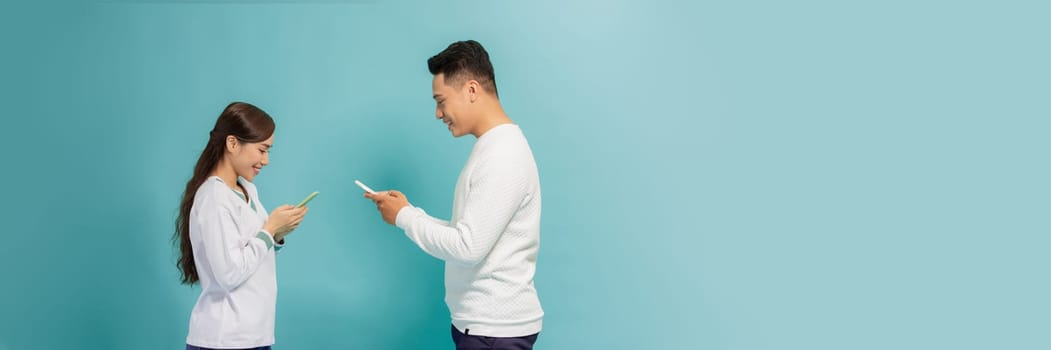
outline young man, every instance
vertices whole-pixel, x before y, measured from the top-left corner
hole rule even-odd
[[[452,336],[457,350],[492,349],[531,349],[542,327],[543,312],[533,282],[538,251],[541,210],[541,194],[537,168],[530,148],[520,128],[512,122],[500,105],[492,66],[486,51],[477,41],[457,41],[427,61],[433,77],[433,97],[437,104],[436,117],[445,124],[454,137],[472,134],[477,140],[456,184],[451,221],[443,221],[429,216],[422,209],[412,206],[401,192],[393,190],[364,195],[375,202],[385,221],[398,227],[425,252],[445,261],[446,302],[452,317]]]

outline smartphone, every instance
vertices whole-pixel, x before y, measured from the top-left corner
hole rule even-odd
[[[299,208],[304,206],[305,205],[318,195],[320,193],[317,191],[315,191],[309,195],[297,205],[296,204],[296,208]]]
[[[376,192],[361,182],[357,180],[355,180],[355,184],[367,192],[371,194],[376,194]]]

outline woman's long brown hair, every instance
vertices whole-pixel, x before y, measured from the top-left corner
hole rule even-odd
[[[234,136],[242,143],[252,143],[265,141],[274,133],[275,125],[271,117],[265,112],[250,104],[242,102],[235,102],[228,105],[218,118],[209,136],[208,142],[198,159],[193,171],[193,175],[187,183],[181,201],[179,214],[176,223],[176,229],[172,238],[173,244],[178,243],[180,254],[177,265],[181,273],[181,284],[192,285],[199,281],[199,276],[195,264],[189,230],[189,223],[191,209],[198,189],[215,169],[224,155],[225,145],[227,136]]]

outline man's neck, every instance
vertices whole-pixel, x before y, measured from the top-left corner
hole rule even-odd
[[[491,110],[485,112],[484,111],[478,126],[472,134],[477,138],[479,138],[490,130],[500,125],[507,124],[512,124],[513,122],[502,109],[498,104]]]

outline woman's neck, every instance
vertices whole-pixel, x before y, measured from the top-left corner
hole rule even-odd
[[[237,175],[232,166],[224,161],[222,161],[211,174],[213,176],[217,176],[222,179],[225,184],[232,189],[240,191],[240,186],[237,181]]]

